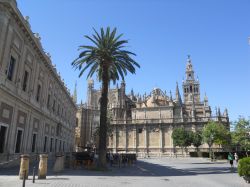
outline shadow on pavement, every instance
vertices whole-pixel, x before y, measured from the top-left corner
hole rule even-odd
[[[190,164],[199,164],[197,165],[201,164],[205,164],[203,165],[208,164],[210,165],[215,164],[224,164],[228,162],[202,162],[204,163],[198,162],[200,163],[187,163]]]
[[[0,176],[2,175],[6,175],[19,176],[19,168],[20,170],[19,166],[13,166],[15,167],[4,168],[0,168]],[[38,164],[40,163],[36,162],[34,162],[29,164],[29,175],[32,175],[33,173],[33,167],[35,167],[35,173],[37,176],[38,170]],[[55,175],[55,172],[54,174],[52,170],[53,168],[53,161],[50,161],[49,159],[48,164],[48,175]]]
[[[167,176],[187,176],[196,175],[215,174],[236,173],[236,169],[234,167],[233,169],[225,167],[219,167],[221,166],[215,167],[203,167],[180,169],[175,168],[171,166],[164,166],[157,164],[150,163],[142,161],[137,161],[137,164],[133,166],[129,166],[118,168],[119,167],[114,167],[110,169],[111,170],[105,172],[95,171],[91,171],[82,169],[70,170],[65,170],[62,175],[66,175],[87,176],[150,176],[160,176],[158,177]]]
[[[217,166],[211,167],[195,167],[182,169],[178,169],[174,167],[170,166],[165,166],[151,163],[143,161],[137,161],[137,164],[129,166],[121,167],[115,166],[104,172],[102,171],[98,171],[82,169],[65,169],[64,172],[57,174],[53,172],[51,167],[48,168],[48,176],[59,176],[57,177],[45,179],[48,180],[69,180],[60,176],[70,175],[68,176],[117,176],[115,177],[124,176],[146,176],[151,177],[160,176],[158,177],[167,176],[189,176],[198,175],[217,174],[236,173],[236,168],[232,169],[228,167]],[[19,169],[17,166],[16,168],[4,169],[0,169],[0,175],[13,175],[18,176]],[[29,171],[30,178],[32,174],[32,165]],[[193,164],[205,164],[203,163],[190,163]],[[37,176],[37,169],[36,174]],[[205,163],[208,164],[210,163]]]
[[[53,177],[55,178],[49,178],[45,180],[69,180],[69,178],[57,177]]]

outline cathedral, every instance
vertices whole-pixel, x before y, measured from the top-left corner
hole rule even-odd
[[[138,153],[138,155],[171,156],[179,149],[174,149],[171,135],[174,128],[183,127],[187,130],[197,131],[202,129],[205,124],[209,121],[217,121],[229,128],[229,119],[227,109],[221,114],[219,107],[216,111],[216,115],[212,115],[211,107],[209,105],[207,96],[205,95],[202,101],[200,94],[200,85],[199,80],[195,79],[194,70],[190,57],[188,56],[185,73],[186,75],[182,83],[183,98],[181,96],[178,84],[176,82],[176,90],[173,98],[171,91],[169,94],[159,88],[155,88],[147,95],[134,94],[133,90],[128,94],[126,94],[126,85],[123,81],[120,86],[113,89],[109,89],[108,100],[108,108],[110,120],[108,139],[108,150],[114,152]],[[78,105],[76,136],[76,146],[83,146],[97,142],[94,137],[95,131],[99,125],[99,115],[101,91],[94,89],[94,84],[93,80],[89,80],[88,84],[87,103]],[[207,145],[202,145],[200,149],[207,150]],[[189,147],[190,152],[194,147]]]

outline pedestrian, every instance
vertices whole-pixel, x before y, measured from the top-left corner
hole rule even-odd
[[[95,166],[99,166],[99,155],[95,153],[94,154],[94,162]]]
[[[234,156],[236,163],[237,165],[238,163],[239,157],[238,156],[236,152],[235,152]]]
[[[112,167],[114,158],[112,153],[110,152],[109,157],[110,163],[111,168]]]
[[[230,152],[228,155],[228,159],[232,169],[233,166],[233,162],[234,158],[232,153]]]

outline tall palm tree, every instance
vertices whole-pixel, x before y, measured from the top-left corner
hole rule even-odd
[[[130,57],[136,55],[131,52],[123,49],[128,42],[127,40],[121,40],[122,34],[117,36],[115,27],[111,32],[108,26],[105,31],[102,27],[99,34],[94,28],[94,33],[92,37],[86,35],[84,36],[94,44],[92,46],[84,45],[79,47],[80,52],[79,57],[72,62],[72,66],[80,70],[79,78],[88,68],[89,70],[87,77],[89,78],[96,74],[98,79],[102,85],[101,91],[100,108],[100,113],[99,154],[99,167],[106,168],[106,155],[107,121],[107,114],[108,92],[108,87],[111,80],[114,84],[121,77],[123,81],[128,72],[135,74],[135,67],[141,68],[139,64]]]

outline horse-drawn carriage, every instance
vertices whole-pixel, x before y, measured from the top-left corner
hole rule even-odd
[[[94,153],[86,151],[82,151],[84,152],[76,152],[72,153],[73,159],[73,168],[77,168],[79,166],[84,166],[88,168],[89,169],[93,163],[94,159]]]

